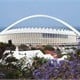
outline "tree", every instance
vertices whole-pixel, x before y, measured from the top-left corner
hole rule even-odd
[[[15,50],[16,46],[15,48],[15,45],[7,43],[4,43],[0,42],[0,59],[1,59],[5,50]]]
[[[24,51],[29,50],[29,47],[24,44],[20,44],[22,45],[19,45],[19,49],[20,51]]]
[[[55,51],[57,54],[58,58],[62,57],[61,51],[58,47]]]
[[[44,45],[44,50],[49,50],[54,51],[55,49],[50,45],[46,45],[45,47]]]
[[[5,43],[0,42],[0,60],[2,57],[3,53],[5,50],[7,46],[7,44]]]

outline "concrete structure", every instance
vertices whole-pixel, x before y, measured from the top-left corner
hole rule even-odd
[[[45,15],[32,15],[34,16],[29,16],[21,19],[12,24],[0,33],[0,42],[8,42],[8,40],[12,40],[13,44],[17,45],[24,44],[39,45],[45,45],[49,44],[50,45],[55,45],[53,44],[57,45],[70,44],[77,44],[77,39],[75,38],[79,35],[80,37],[80,33],[75,29],[67,23],[57,18],[51,16]],[[42,17],[51,19],[61,23],[70,29],[72,30],[68,30],[60,29],[62,30],[58,29],[55,29],[55,27],[53,28],[41,28],[39,27],[33,28],[27,27],[29,28],[21,28],[15,29],[17,28],[10,29],[13,27],[17,24],[23,21],[31,18],[35,18],[36,17]]]
[[[21,29],[14,29],[6,31],[4,34],[0,34],[0,42],[8,42],[8,40],[12,40],[13,44],[17,45],[24,44],[40,45],[45,45],[50,44],[48,45],[53,45],[56,44],[54,45],[65,44],[71,44],[76,43],[76,34],[74,32],[67,30],[60,30],[52,29],[48,28],[50,29],[46,28],[28,28],[24,29],[25,28]]]
[[[38,57],[42,58],[42,57],[46,59],[53,59],[54,57],[49,54],[42,54],[44,53],[39,50],[31,50],[29,51],[11,51],[13,52],[13,56],[17,58],[18,59],[20,59],[26,57],[28,59],[32,59],[32,58],[37,56]],[[9,53],[10,53],[10,50],[6,50],[4,53],[4,54]],[[8,55],[7,57],[11,56],[12,55]]]

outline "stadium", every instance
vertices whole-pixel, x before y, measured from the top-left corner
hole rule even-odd
[[[77,44],[77,38],[80,34],[77,30],[67,23],[55,17],[50,16],[46,15],[31,15],[33,16],[29,16],[21,19],[12,24],[5,29],[1,32],[0,33],[0,42],[6,42],[6,43],[10,40],[12,40],[13,44],[17,45],[24,44],[39,45],[68,45],[68,44],[72,45],[75,44],[73,45]],[[51,28],[45,27],[47,28],[43,27],[29,27],[23,28],[25,27],[21,28],[13,28],[14,26],[23,21],[33,18],[34,18],[36,17],[42,17],[51,19],[56,21],[64,25],[70,29],[71,30],[61,29],[57,29],[54,27],[55,28]]]

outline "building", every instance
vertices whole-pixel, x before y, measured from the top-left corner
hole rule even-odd
[[[8,40],[12,40],[13,44],[17,45],[24,44],[39,45],[64,45],[71,44],[69,45],[73,44],[71,45],[76,44],[77,44],[77,39],[76,38],[77,36],[73,31],[69,30],[60,29],[46,28],[42,28],[38,27],[34,28],[29,27],[27,28],[17,28],[19,29],[16,28],[10,29],[4,32],[5,33],[0,33],[0,42],[8,42]]]

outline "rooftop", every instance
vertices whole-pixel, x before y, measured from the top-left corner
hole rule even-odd
[[[47,28],[41,28],[35,27],[37,28],[33,28],[27,27],[29,28],[20,28],[12,29],[8,30],[3,33],[0,34],[8,34],[21,33],[48,33],[57,34],[61,34],[72,35],[76,35],[73,31],[64,29],[59,29]]]

